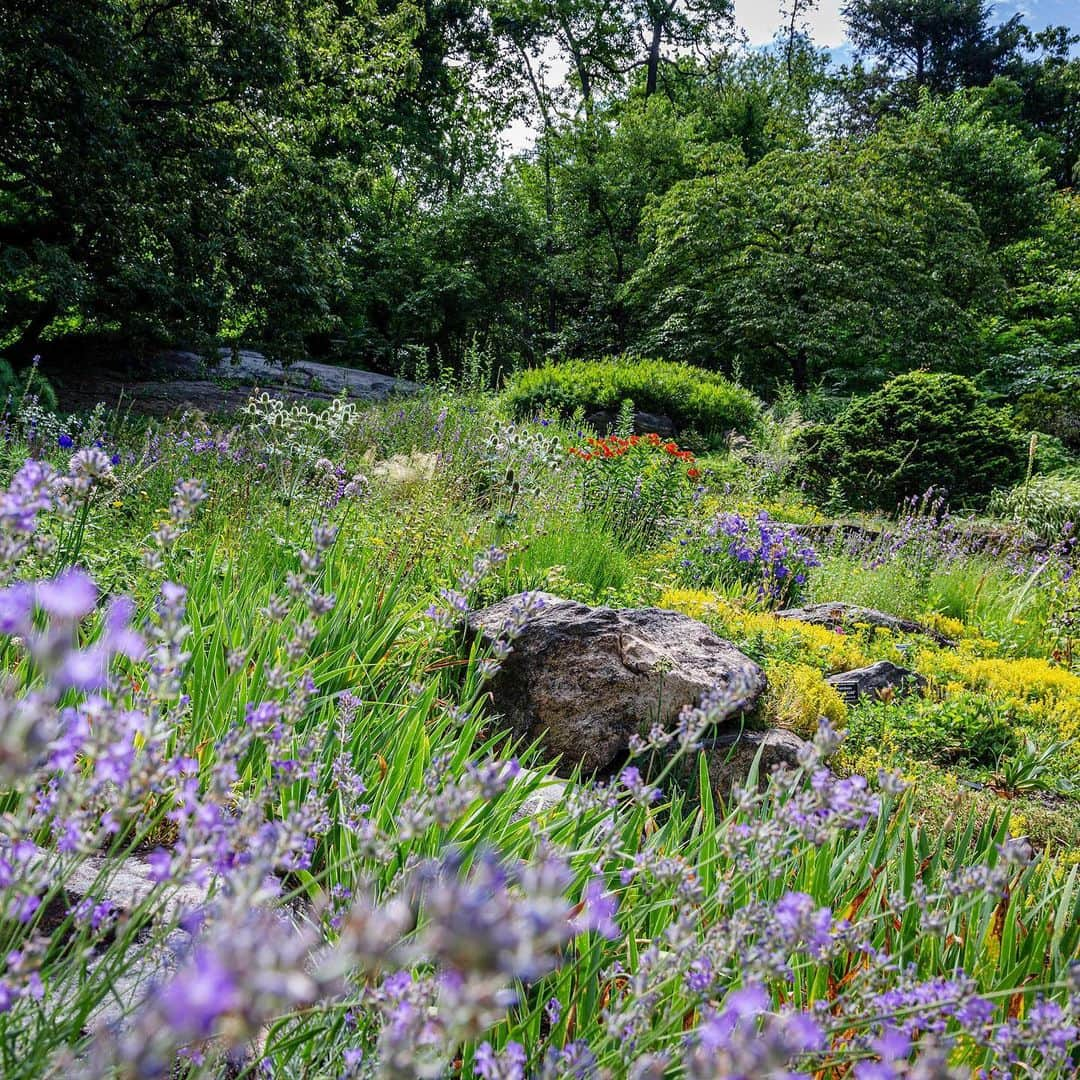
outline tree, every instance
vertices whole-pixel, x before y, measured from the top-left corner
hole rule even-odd
[[[1004,76],[991,85],[991,90],[997,89],[997,95],[988,95],[987,107],[1001,107],[1005,118],[1018,127],[1034,142],[1059,187],[1069,187],[1080,178],[1077,170],[1080,159],[1080,55],[1072,55],[1080,42],[1080,35],[1060,26],[1048,28],[1036,34],[1025,32],[1024,53],[1009,64]]]
[[[1016,16],[996,28],[989,25],[993,6],[985,0],[849,0],[842,9],[850,37],[857,49],[880,60],[895,78],[918,89],[925,87],[942,94],[964,86],[985,85],[1016,56],[1023,32],[1021,17]]]
[[[631,99],[609,118],[568,125],[553,142],[555,207],[546,276],[556,295],[556,320],[548,350],[564,355],[587,356],[621,351],[627,343],[629,316],[619,291],[641,264],[642,248],[638,231],[648,201],[663,194],[677,181],[692,175],[701,146],[693,118],[680,119],[674,106],[662,95],[643,100]]]
[[[1000,120],[986,106],[986,94],[981,91],[960,91],[938,100],[923,92],[916,108],[884,121],[880,130],[866,141],[867,152],[876,156],[880,167],[902,182],[905,177],[919,176],[924,184],[956,194],[976,211],[983,233],[995,249],[1034,233],[1047,217],[1051,188],[1038,148],[1016,127]]]
[[[728,155],[710,172],[674,185],[647,216],[645,230],[651,250],[625,292],[634,311],[639,351],[732,371],[737,365],[761,389],[781,380],[805,390],[813,379],[829,378],[848,385],[872,384],[887,374],[922,365],[966,369],[976,360],[975,312],[996,287],[996,274],[974,211],[956,196],[913,179],[903,182],[881,170],[873,154],[841,149],[773,152],[749,168]]]
[[[416,11],[403,5],[381,17],[352,0],[203,0],[181,4],[143,0],[13,0],[0,15],[0,345],[15,359],[26,360],[53,327],[116,328],[131,340],[272,341],[283,351],[300,351],[305,333],[328,326],[332,302],[340,285],[340,247],[349,230],[349,205],[380,163],[376,106],[394,94],[409,74]]]
[[[536,316],[543,302],[542,223],[533,217],[525,200],[507,184],[494,190],[463,193],[438,208],[415,208],[392,219],[374,213],[346,259],[351,287],[343,315],[351,352],[380,367],[415,374],[419,371],[461,370],[467,350],[476,349],[504,371],[542,356],[544,343]]]

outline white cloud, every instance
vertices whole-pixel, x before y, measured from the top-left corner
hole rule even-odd
[[[735,22],[746,30],[752,45],[769,43],[781,22],[779,0],[735,0]],[[844,28],[840,13],[841,0],[820,0],[815,11],[811,12],[808,17],[811,35],[817,44],[823,46],[839,45],[844,39]]]

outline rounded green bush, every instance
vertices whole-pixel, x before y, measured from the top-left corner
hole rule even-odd
[[[600,410],[617,411],[625,400],[630,399],[637,410],[667,415],[680,430],[692,428],[715,445],[731,430],[745,434],[755,430],[760,418],[760,406],[755,396],[720,375],[685,364],[658,360],[615,357],[594,361],[570,360],[522,371],[512,379],[505,394],[515,416],[529,416],[545,410],[567,417],[580,407],[586,414]]]
[[[855,400],[833,422],[808,428],[799,435],[797,457],[809,487],[823,493],[838,485],[853,508],[893,509],[905,498],[921,494],[931,487],[944,490],[954,504],[976,505],[984,502],[993,488],[1013,483],[1023,472],[1026,445],[1006,412],[992,408],[969,379],[956,375],[917,371],[894,378],[872,394]]]

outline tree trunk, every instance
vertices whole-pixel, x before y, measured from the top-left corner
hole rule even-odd
[[[659,20],[653,25],[647,63],[647,75],[645,91],[646,98],[655,93],[657,86],[660,57],[660,48],[663,30],[663,22]]]
[[[791,361],[793,384],[796,391],[803,394],[809,389],[808,368],[808,360],[805,347],[800,346]]]
[[[15,342],[5,350],[6,355],[15,367],[21,367],[29,363],[37,353],[41,335],[58,313],[58,304],[54,298],[43,302]]]

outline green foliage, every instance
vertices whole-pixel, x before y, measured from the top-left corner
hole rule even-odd
[[[626,289],[645,350],[729,371],[738,360],[756,388],[792,381],[800,392],[823,377],[865,385],[876,383],[882,375],[924,365],[953,370],[971,368],[977,343],[972,309],[994,288],[995,271],[975,212],[958,195],[922,182],[918,173],[900,177],[888,167],[888,154],[871,142],[862,148],[830,147],[774,152],[750,167],[728,154],[696,178],[676,184],[650,210],[645,221],[651,252]]]
[[[934,488],[945,489],[955,505],[983,502],[993,488],[1017,479],[1023,471],[1024,444],[1005,412],[991,408],[973,384],[962,376],[920,371],[897,377],[871,395],[857,399],[830,424],[813,426],[802,433],[802,465],[812,486],[824,493],[837,477],[850,501],[862,507],[892,509],[904,499]]]
[[[35,364],[27,368],[24,372],[16,373],[6,361],[0,359],[0,408],[5,413],[17,412],[30,397],[35,397],[44,409],[51,411],[57,409],[57,399],[54,389]]]
[[[589,413],[600,409],[618,411],[625,399],[630,399],[638,410],[668,415],[678,427],[692,427],[717,446],[729,431],[752,432],[759,422],[759,406],[752,394],[718,374],[697,369],[685,364],[617,356],[599,361],[569,360],[518,373],[511,381],[506,392],[507,403],[517,416],[533,416],[545,410],[567,418],[579,408]]]
[[[899,178],[918,176],[925,186],[955,195],[972,208],[992,249],[1032,236],[1050,216],[1052,186],[1036,145],[1024,137],[1019,129],[988,112],[982,94],[961,91],[940,99],[923,92],[919,97],[917,107],[886,123],[867,143],[882,156],[881,167]]]
[[[1016,737],[1012,729],[1008,710],[977,694],[956,693],[941,701],[910,699],[891,705],[876,703],[863,704],[849,711],[848,728],[853,745],[875,744],[892,746],[919,759],[944,764],[964,763],[990,767],[1016,746]]]
[[[996,493],[990,501],[989,510],[997,516],[1017,521],[1033,534],[1047,541],[1060,540],[1067,522],[1075,527],[1080,521],[1080,477],[1036,474],[1024,483],[1014,488]]]
[[[1017,424],[1024,430],[1048,434],[1074,449],[1080,449],[1080,385],[1074,385],[1067,389],[1035,388],[1025,393],[1017,400],[1014,412]]]
[[[45,5],[19,1],[0,18],[0,344],[27,361],[42,338],[72,325],[121,332],[126,343],[182,339],[202,343],[272,340],[282,353],[300,351],[305,333],[328,329],[330,304],[341,281],[341,249],[351,230],[348,212],[353,193],[372,175],[372,139],[379,131],[379,110],[407,79],[415,20],[405,5],[384,16],[364,4],[331,0],[227,0],[206,4],[146,4],[136,0],[60,0]]]
[[[499,580],[503,595],[529,590],[544,590],[588,603],[602,602],[611,594],[623,591],[632,579],[631,560],[619,539],[596,514],[574,516],[566,527],[544,529],[526,540],[510,560]]]
[[[1030,737],[1026,737],[1022,746],[1012,756],[1004,756],[999,762],[998,780],[1006,792],[1020,794],[1041,791],[1048,791],[1061,793],[1073,790],[1074,786],[1070,781],[1052,775],[1054,767],[1061,755],[1071,744],[1071,740],[1052,741],[1041,747]]]

